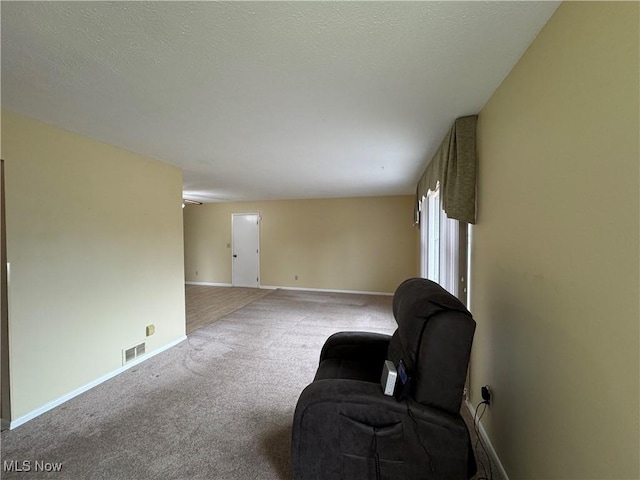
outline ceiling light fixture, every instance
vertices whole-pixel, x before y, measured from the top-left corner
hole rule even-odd
[[[182,208],[184,209],[187,204],[192,205],[202,205],[203,203],[204,202],[192,200],[184,198],[182,204]]]

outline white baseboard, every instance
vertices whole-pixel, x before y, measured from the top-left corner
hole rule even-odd
[[[107,374],[56,399],[33,411],[14,420],[9,423],[9,429],[13,429],[42,414],[52,409],[110,379],[134,366],[139,364],[148,359],[178,344],[187,339],[187,336],[183,336],[153,351],[141,356],[121,367]]]
[[[358,291],[354,290],[323,289],[302,287],[280,286],[271,286],[261,285],[256,288],[272,290],[280,289],[284,290],[305,291],[315,292],[334,293],[356,294],[388,296],[393,296],[393,293],[383,292]],[[187,281],[184,284],[191,285],[227,287],[233,287],[233,284],[227,283],[197,282]]]
[[[295,290],[303,292],[313,292],[336,293],[350,293],[358,295],[382,295],[390,297],[393,296],[393,293],[383,292],[365,292],[358,290],[337,290],[330,288],[318,288],[296,287],[286,287],[275,285],[261,285],[257,287],[266,290]],[[233,283],[223,283],[201,282],[183,282],[187,285],[203,285],[209,287],[233,287]]]
[[[501,476],[506,480],[509,480],[509,478],[486,432],[482,424],[483,423],[478,422],[481,439],[484,444],[491,459],[500,471]],[[465,401],[466,405],[470,412],[473,419],[475,420],[476,410],[472,403],[467,399]]]
[[[262,285],[258,288],[265,289],[271,289],[273,290],[277,289],[299,291],[319,292],[328,293],[336,293],[355,294],[370,295],[389,296],[393,296],[393,293],[381,292],[360,291],[350,290],[323,289],[313,288],[300,287],[280,286],[266,286]]]

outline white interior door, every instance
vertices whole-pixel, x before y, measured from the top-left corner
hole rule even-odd
[[[232,214],[232,282],[233,286],[258,288],[259,284],[259,214]]]

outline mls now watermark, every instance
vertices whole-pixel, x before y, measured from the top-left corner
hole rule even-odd
[[[34,461],[27,460],[19,461],[13,460],[9,461],[5,460],[3,463],[3,472],[60,472],[63,466],[62,462],[49,462],[36,460]]]

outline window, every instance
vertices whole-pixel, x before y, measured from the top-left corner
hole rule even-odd
[[[423,197],[423,202],[421,212],[424,216],[421,220],[422,254],[422,266],[421,275],[438,283],[440,279],[440,264],[439,260],[440,242],[440,204],[439,189],[434,192],[429,190],[427,197]]]
[[[467,305],[467,278],[468,224],[448,218],[441,207],[439,185],[435,191],[429,190],[423,198],[420,206],[421,244],[421,276],[437,282]]]

